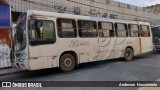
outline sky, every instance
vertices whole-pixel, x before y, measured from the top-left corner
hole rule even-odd
[[[115,0],[113,1],[117,1],[129,4],[134,5],[141,7],[144,7],[153,5],[160,4],[160,0]]]

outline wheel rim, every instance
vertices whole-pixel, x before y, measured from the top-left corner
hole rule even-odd
[[[127,59],[131,59],[132,57],[132,52],[131,51],[127,51],[126,53],[126,57]]]
[[[70,67],[72,65],[72,61],[71,58],[68,57],[63,60],[63,65],[66,67]]]
[[[127,52],[126,55],[126,57],[129,57],[129,52]]]

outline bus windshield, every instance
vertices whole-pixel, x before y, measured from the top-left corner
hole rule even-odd
[[[25,33],[26,27],[26,13],[23,14],[19,17],[18,22],[16,29],[15,42],[15,47],[16,51],[19,51],[24,49],[26,45],[26,31]]]
[[[154,27],[153,29],[152,27],[153,39],[153,43],[160,43],[160,27]]]

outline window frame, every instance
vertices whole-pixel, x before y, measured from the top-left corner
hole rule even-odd
[[[150,27],[149,25],[145,25],[141,24],[139,25],[140,31],[140,36],[143,37],[151,37],[151,33],[150,30],[151,32]],[[148,28],[147,32],[148,30],[148,36],[143,36],[142,33],[142,26],[147,26],[147,30]]]
[[[128,33],[130,34],[127,34],[131,37],[140,37],[140,32],[139,25],[137,24],[133,24],[129,23],[128,26]],[[137,25],[138,31],[138,36],[131,36],[131,30],[132,32],[130,25]]]
[[[39,19],[30,19],[28,23],[28,34],[29,44],[32,46],[44,45],[49,44],[55,44],[57,39],[56,38],[56,27],[55,22],[51,20]],[[30,22],[31,20],[44,21],[49,21],[53,23],[53,27],[54,25],[52,32],[53,30],[53,34],[52,41],[43,40],[39,41],[41,40],[33,41],[29,41],[31,40],[30,33],[31,35],[30,30]]]
[[[107,38],[111,37],[115,37],[116,36],[115,32],[114,23],[112,22],[102,21],[98,21],[98,28],[97,26],[98,30],[98,36],[101,38],[103,38],[107,37]],[[112,31],[108,29],[100,29],[99,27],[99,23],[111,23],[112,24],[113,36],[105,36],[101,37],[99,34],[100,33],[99,30],[103,30]]]
[[[82,38],[97,38],[98,36],[98,28],[97,21],[95,20],[90,20],[78,19],[77,21],[78,33],[79,37]],[[85,37],[87,36],[81,36],[80,34],[80,30],[90,30],[94,31],[90,28],[91,29],[79,28],[79,21],[86,21],[95,23],[96,29],[95,27],[96,32],[96,36],[88,37],[89,36]],[[93,32],[92,31],[92,33],[93,33]]]
[[[123,37],[121,38],[125,37],[129,37],[129,36],[128,23],[115,22],[114,24],[115,30],[115,36],[118,37]],[[126,30],[120,30],[116,29],[119,27],[115,25],[117,25],[118,24],[122,24],[126,25],[125,29],[126,27]],[[116,31],[126,31],[126,36],[118,36],[118,32]]]
[[[77,22],[76,19],[72,19],[72,18],[58,18],[56,19],[56,27],[57,27],[57,30],[56,31],[57,31],[57,35],[59,38],[77,38],[78,36],[77,32],[78,32],[78,30],[77,27],[79,27],[77,26]],[[67,19],[67,20],[72,20],[72,21],[75,21],[75,28],[65,28],[61,26],[61,27],[58,26],[58,19]],[[59,36],[59,28],[61,28],[61,29],[73,29],[73,30],[75,29],[76,32],[73,32],[74,34],[76,34],[74,37],[61,37],[61,36]],[[73,24],[72,24],[73,25]],[[73,26],[74,27],[74,26]]]

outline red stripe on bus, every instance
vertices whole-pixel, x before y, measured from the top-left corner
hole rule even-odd
[[[34,59],[38,59],[38,57],[34,57]]]
[[[30,57],[31,60],[35,59],[34,60],[38,59],[38,57],[37,57]]]
[[[141,38],[142,37],[139,37],[139,41],[140,49],[140,54],[142,54],[142,42],[140,41],[142,41]]]

